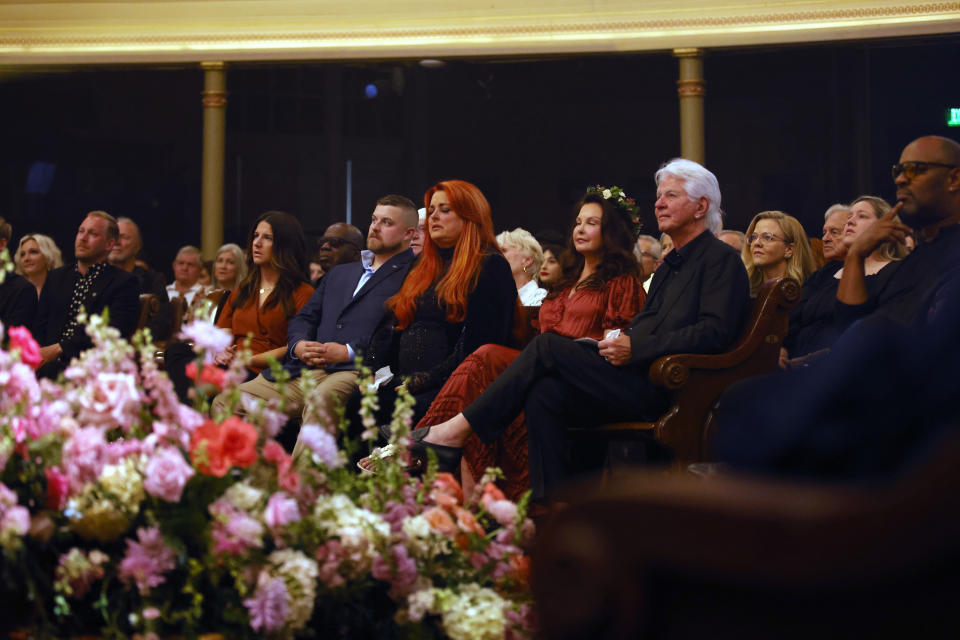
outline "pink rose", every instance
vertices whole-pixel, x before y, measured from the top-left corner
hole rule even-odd
[[[172,447],[163,447],[156,451],[147,464],[144,488],[149,494],[170,502],[179,502],[185,485],[194,474],[194,469],[188,464],[179,450]]]
[[[20,326],[9,328],[7,332],[10,342],[10,349],[19,349],[20,355],[20,360],[35,370],[39,367],[42,362],[42,357],[40,353],[40,347],[26,327]]]
[[[296,501],[282,492],[277,492],[272,495],[268,501],[264,514],[264,521],[271,530],[284,527],[291,523],[299,521],[302,518]]]
[[[484,507],[497,522],[502,526],[511,526],[515,524],[517,518],[518,510],[516,504],[508,500],[494,500],[484,504]]]

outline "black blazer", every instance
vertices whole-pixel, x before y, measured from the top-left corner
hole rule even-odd
[[[684,256],[681,266],[667,278],[668,270],[674,269],[665,261],[655,272],[644,308],[633,319],[630,324],[631,362],[645,366],[661,355],[680,353],[719,353],[731,347],[740,335],[750,307],[749,283],[740,254],[705,230],[679,252]]]
[[[34,335],[41,347],[60,342],[63,352],[60,361],[66,362],[93,345],[85,331],[78,331],[70,340],[60,341],[60,337],[67,320],[74,288],[80,276],[72,264],[49,271],[39,299]],[[93,285],[83,303],[87,314],[99,314],[109,307],[109,325],[118,329],[123,337],[129,338],[136,329],[139,309],[139,284],[133,275],[107,263],[103,272]]]
[[[318,287],[308,302],[288,324],[288,349],[283,366],[295,378],[304,367],[304,363],[292,354],[298,341],[334,342],[350,346],[355,353],[362,353],[366,348],[371,336],[386,312],[385,302],[399,290],[414,259],[414,253],[408,249],[391,258],[376,271],[354,297],[354,291],[364,271],[362,262],[354,262],[337,265],[321,278]],[[327,371],[355,369],[352,362],[344,362],[325,367]],[[263,371],[268,380],[274,380],[269,371]]]
[[[7,272],[4,282],[0,286],[0,319],[5,327],[22,326],[33,328],[38,303],[36,289],[29,281],[17,274]]]

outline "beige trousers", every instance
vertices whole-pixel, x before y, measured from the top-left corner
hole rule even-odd
[[[358,371],[338,371],[329,373],[323,370],[308,370],[304,369],[298,378],[288,381],[285,386],[286,403],[283,411],[290,417],[299,417],[305,423],[310,417],[304,414],[303,378],[309,375],[313,380],[319,399],[314,404],[332,420],[336,419],[335,407],[344,405],[347,399],[358,387]],[[241,392],[264,400],[281,399],[277,383],[268,380],[260,373],[256,378],[239,386]],[[227,397],[227,393],[221,393],[213,400],[212,415],[223,412]]]

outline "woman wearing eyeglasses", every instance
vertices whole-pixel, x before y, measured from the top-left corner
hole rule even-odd
[[[756,296],[764,283],[772,279],[787,276],[795,279],[802,284],[808,276],[816,270],[816,265],[808,238],[801,224],[794,217],[779,211],[766,211],[756,214],[746,232],[747,242],[742,251],[742,256],[749,278],[752,296]]]
[[[831,262],[813,275],[804,285],[801,301],[791,312],[788,335],[784,342],[781,364],[784,368],[794,367],[803,362],[805,357],[830,347],[843,328],[835,321],[835,312],[838,284],[843,274],[842,262]],[[842,243],[848,249],[863,232],[891,209],[890,204],[877,196],[865,195],[857,198],[849,207],[850,213],[844,226]],[[904,245],[892,241],[880,245],[863,261],[868,292],[874,291],[892,271],[885,269],[889,264],[906,256],[907,251]]]

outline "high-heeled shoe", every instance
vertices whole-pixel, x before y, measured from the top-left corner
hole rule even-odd
[[[459,471],[462,454],[462,447],[454,447],[427,442],[423,439],[428,435],[431,427],[422,427],[411,432],[412,443],[409,448],[410,460],[407,471],[412,475],[417,475],[426,470],[428,459],[427,450],[431,450],[437,455],[438,471],[443,472],[455,473]]]

